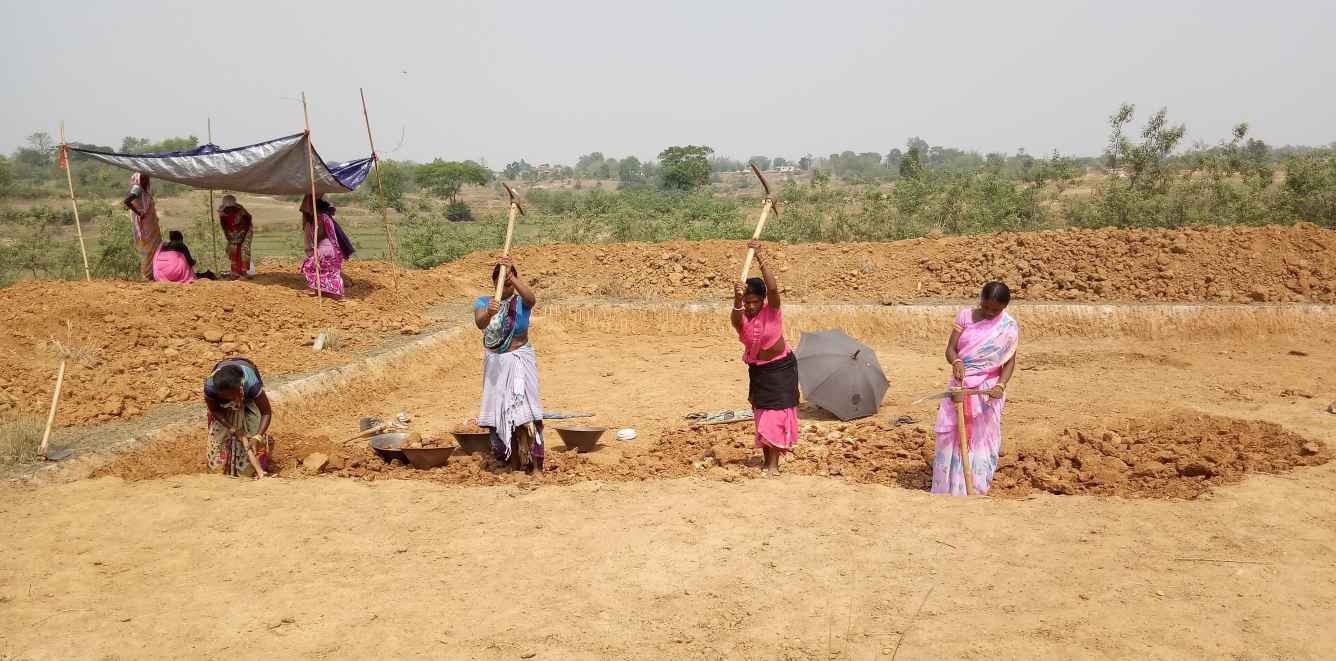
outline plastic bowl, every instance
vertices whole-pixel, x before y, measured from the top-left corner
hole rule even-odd
[[[607,427],[587,427],[561,426],[555,428],[566,447],[583,452],[587,452],[594,449],[602,435],[607,431]]]
[[[422,448],[402,448],[402,451],[415,469],[425,470],[445,465],[456,448],[452,446],[444,447]]]

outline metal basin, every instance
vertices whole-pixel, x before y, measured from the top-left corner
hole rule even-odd
[[[462,451],[468,454],[484,453],[490,451],[491,446],[490,441],[490,434],[487,432],[451,432],[456,439]]]
[[[416,469],[425,470],[444,465],[457,448],[451,446],[445,447],[421,448],[402,448],[401,451],[406,455],[408,460]]]
[[[602,435],[607,431],[607,427],[561,426],[556,426],[555,429],[567,448],[575,449],[581,452],[588,452],[594,449]]]
[[[400,445],[410,434],[406,432],[396,432],[376,435],[370,438],[369,442],[374,451],[387,463],[395,459],[408,463],[408,458]]]

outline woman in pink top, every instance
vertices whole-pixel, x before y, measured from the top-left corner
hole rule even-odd
[[[755,258],[763,277],[736,284],[731,322],[744,346],[743,361],[748,364],[749,382],[749,401],[753,408],[756,429],[755,446],[762,449],[765,461],[764,474],[768,476],[778,472],[780,456],[791,449],[798,436],[797,406],[799,397],[797,362],[784,337],[780,295],[778,285],[770,271],[760,241],[753,241],[748,244],[755,252]]]

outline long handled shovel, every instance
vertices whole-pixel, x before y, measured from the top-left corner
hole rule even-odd
[[[972,395],[964,389],[952,392],[956,414],[957,432],[964,482],[967,495],[975,495],[972,480],[972,469],[970,459],[968,418],[972,419],[972,415],[967,416],[966,408],[968,404],[967,398]]]
[[[754,230],[752,240],[759,240],[768,217],[772,212],[778,215],[778,211],[775,205],[770,188],[767,181],[756,166],[752,164],[751,169],[761,182],[765,192],[761,213]],[[748,248],[739,280],[741,282],[747,279],[755,254],[755,249]]]
[[[503,258],[508,256],[511,246],[517,212],[523,216],[525,213],[520,203],[518,195],[508,185],[502,183],[510,197],[510,201],[508,221],[502,256]],[[496,285],[496,292],[493,300],[499,303],[504,289],[504,284],[509,274],[503,269],[498,275]]]

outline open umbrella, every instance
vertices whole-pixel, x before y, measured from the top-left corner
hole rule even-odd
[[[865,417],[876,413],[889,384],[873,350],[840,331],[831,330],[819,332],[803,332],[796,352],[799,374],[799,384],[806,400],[832,413],[843,420]]]

